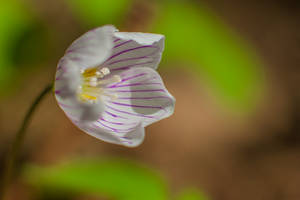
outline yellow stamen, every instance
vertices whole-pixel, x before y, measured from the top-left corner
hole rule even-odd
[[[85,69],[82,74],[83,78],[85,78],[94,77],[98,69],[96,68],[87,68],[89,69]]]
[[[97,100],[97,97],[89,95],[85,93],[81,93],[80,95],[79,93],[79,98],[84,101],[90,100],[95,101]]]
[[[81,73],[82,79],[82,83],[81,85],[78,89],[78,99],[84,102],[89,102],[93,103],[97,102],[100,97],[102,96],[106,96],[111,98],[112,99],[116,99],[118,95],[114,94],[110,94],[104,93],[103,86],[104,85],[116,83],[121,81],[121,80],[120,76],[116,75],[112,77],[107,79],[103,79],[106,75],[110,74],[110,70],[107,68],[102,68],[100,69],[97,67],[83,70]]]

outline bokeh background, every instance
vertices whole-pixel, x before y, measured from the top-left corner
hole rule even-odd
[[[50,200],[56,199],[73,200],[115,199],[126,200],[161,200],[166,199],[191,200],[300,200],[300,66],[300,5],[298,0],[242,0],[192,0],[170,1],[139,0],[0,0],[0,161],[2,170],[5,155],[13,138],[29,106],[37,94],[54,79],[57,62],[71,42],[89,29],[106,24],[113,24],[123,31],[132,31],[161,33],[166,35],[166,45],[159,71],[167,87],[177,100],[174,115],[146,128],[147,135],[143,144],[136,148],[127,148],[102,142],[80,131],[70,122],[57,105],[53,95],[49,95],[39,107],[29,127],[13,181],[6,198],[13,200],[23,199]]]

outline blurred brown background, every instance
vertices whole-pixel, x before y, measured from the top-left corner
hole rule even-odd
[[[264,89],[263,94],[251,112],[242,113],[232,111],[221,103],[204,78],[195,73],[189,62],[165,62],[159,70],[169,91],[174,95],[177,101],[174,115],[169,118],[148,127],[145,141],[141,146],[131,149],[102,142],[80,131],[70,122],[57,105],[53,95],[49,95],[40,106],[29,127],[19,164],[30,162],[42,165],[50,165],[74,157],[122,157],[142,162],[158,171],[169,182],[172,194],[176,194],[181,188],[191,186],[199,188],[211,199],[224,200],[296,200],[300,199],[300,137],[300,71],[299,67],[300,57],[300,3],[295,0],[260,1],[246,0],[207,0],[201,1],[185,1],[189,3],[204,5],[225,24],[251,45],[263,63]],[[21,71],[8,84],[16,84],[10,92],[1,97],[0,102],[1,157],[3,158],[10,142],[31,102],[47,83],[53,80],[57,62],[70,42],[87,30],[91,25],[84,22],[73,13],[68,3],[58,0],[49,1],[33,0],[23,0],[25,4],[38,20],[38,33],[43,35],[41,43],[34,52],[39,52],[37,59],[21,60],[17,70]],[[132,1],[124,17],[119,23],[120,30],[133,31],[147,31],[160,8],[160,1]],[[32,194],[26,185],[16,179],[10,190],[10,199],[31,199]]]

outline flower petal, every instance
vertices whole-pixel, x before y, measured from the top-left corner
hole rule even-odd
[[[154,70],[150,68],[133,68],[120,73],[119,74],[123,80],[119,83],[108,85],[105,90],[106,93],[117,96],[117,99],[114,100],[108,97],[104,98],[103,101],[105,105],[105,111],[102,115],[102,118],[110,120],[111,127],[115,128],[119,126],[112,123],[122,122],[121,126],[128,126],[129,129],[134,124],[138,124],[140,123],[145,126],[169,116],[173,113],[175,101],[174,97],[166,89],[159,74]],[[103,124],[108,125],[103,122]]]
[[[82,130],[95,137],[102,140],[131,147],[139,145],[144,140],[144,127],[154,122],[169,116],[173,113],[175,100],[172,96],[166,89],[159,75],[155,70],[160,62],[162,52],[164,48],[164,36],[158,34],[118,32],[113,26],[104,26],[88,32],[72,43],[59,63],[57,69],[55,87],[55,95],[59,105],[70,119],[76,125]],[[107,81],[103,80],[98,83],[105,87],[101,94],[102,99],[98,99],[97,103],[79,101],[77,92],[82,80],[81,71],[87,68],[99,66],[109,68],[111,72],[107,77]],[[117,75],[121,77],[121,82],[115,83],[109,82],[110,77]]]
[[[112,55],[107,59],[103,65],[107,67],[112,71],[125,70],[134,67],[139,66],[148,67],[156,69],[161,59],[161,57],[164,47],[164,36],[159,34],[142,33],[116,32],[115,31],[114,35],[116,39],[114,41],[114,45]]]
[[[101,140],[112,143],[117,144],[123,145],[129,147],[135,147],[142,143],[143,142],[145,133],[144,128],[141,124],[136,125],[131,131],[125,132],[117,132],[103,128],[99,123],[93,122],[83,123],[85,122],[78,122],[80,123],[75,123],[79,128],[90,135],[95,137]]]
[[[103,111],[103,104],[101,101],[92,104],[78,101],[77,92],[79,86],[81,82],[80,72],[78,67],[74,63],[74,62],[68,59],[62,58],[59,63],[56,75],[55,88],[55,96],[59,105],[69,118],[73,121],[94,121],[98,119]]]
[[[95,67],[99,65],[105,61],[111,54],[112,49],[113,45],[113,33],[118,30],[114,26],[109,25],[101,27],[91,30],[84,34],[72,43],[68,49],[67,49],[64,57],[73,61],[77,64],[77,66],[83,69],[91,67]]]
[[[76,96],[67,98],[61,98],[60,96],[56,95],[56,99],[58,103],[61,108],[72,122],[91,122],[95,121],[100,118],[103,111],[104,111],[104,107],[102,102],[100,101],[97,103],[87,103],[78,101]]]
[[[56,96],[58,96],[63,99],[71,97],[72,99],[76,94],[76,92],[81,82],[80,72],[80,68],[76,67],[75,63],[70,60],[62,58],[59,62],[58,65],[56,73],[55,84],[55,92]]]

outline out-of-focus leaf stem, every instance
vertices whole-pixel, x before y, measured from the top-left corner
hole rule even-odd
[[[39,104],[46,95],[47,94],[52,90],[53,86],[53,84],[48,84],[36,98],[27,112],[22,124],[20,128],[16,134],[15,138],[12,142],[11,148],[9,152],[8,153],[3,172],[1,180],[0,191],[0,200],[4,200],[7,188],[11,181],[12,175],[14,171],[15,167],[15,163],[19,155],[20,150],[24,141],[25,137],[26,130],[32,117],[34,112]]]

